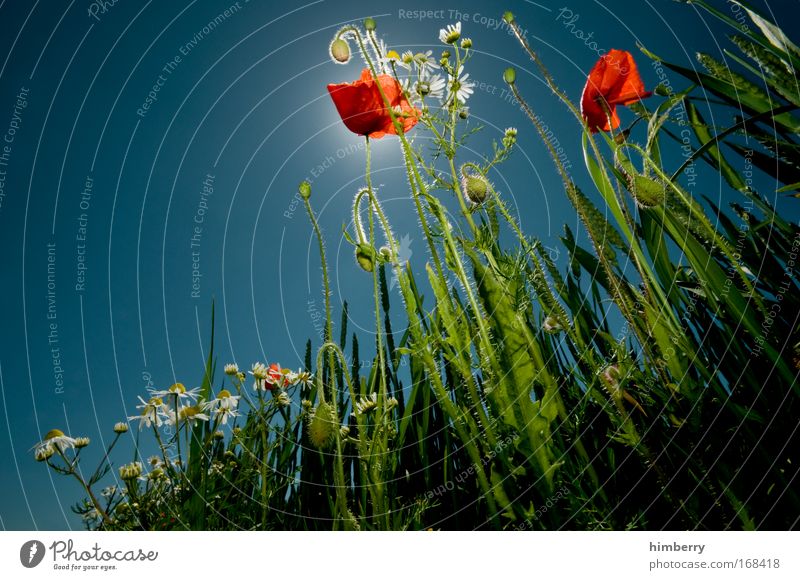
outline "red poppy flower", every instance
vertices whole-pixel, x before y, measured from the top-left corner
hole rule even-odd
[[[329,84],[327,87],[333,101],[346,127],[355,133],[377,139],[387,134],[397,134],[389,112],[385,106],[378,84],[379,83],[389,103],[396,112],[405,133],[417,123],[420,111],[413,107],[403,95],[403,91],[398,81],[389,75],[378,75],[377,82],[373,79],[368,69],[364,69],[359,80],[351,83]]]
[[[612,49],[598,60],[590,72],[581,99],[581,112],[593,134],[600,130],[607,131],[620,125],[620,121],[616,113],[616,105],[629,105],[653,94],[645,90],[632,55],[627,51]],[[611,123],[604,107],[604,101],[611,116]]]

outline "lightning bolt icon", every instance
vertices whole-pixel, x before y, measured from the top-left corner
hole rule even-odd
[[[38,551],[38,544],[34,543],[33,543],[30,548],[29,559],[29,563],[31,563],[34,557]]]

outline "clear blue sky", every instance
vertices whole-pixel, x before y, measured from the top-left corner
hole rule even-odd
[[[648,89],[657,82],[649,62],[634,49],[638,41],[666,59],[691,65],[697,49],[720,56],[721,26],[691,7],[664,0],[646,2],[573,0],[571,28],[562,3],[522,1],[353,1],[281,2],[216,0],[118,2],[104,12],[89,0],[35,2],[10,0],[0,3],[0,134],[10,136],[0,198],[0,408],[0,529],[62,529],[82,526],[68,507],[82,497],[75,483],[52,475],[32,458],[30,447],[51,427],[93,438],[87,455],[95,464],[115,422],[131,414],[149,379],[162,388],[177,380],[196,387],[202,376],[212,297],[217,299],[219,363],[235,361],[244,367],[259,359],[298,368],[307,338],[319,344],[313,313],[323,308],[318,257],[303,208],[293,199],[299,180],[313,180],[313,200],[327,239],[337,319],[342,299],[351,302],[351,328],[361,328],[362,344],[369,344],[371,281],[357,267],[340,231],[349,218],[352,196],[364,178],[362,141],[341,124],[324,86],[359,77],[360,65],[335,66],[327,58],[327,46],[338,26],[371,15],[391,48],[441,51],[437,30],[458,18],[477,51],[469,73],[480,84],[471,100],[472,123],[487,127],[471,141],[461,161],[486,153],[507,125],[520,127],[519,150],[492,178],[502,193],[513,198],[524,229],[555,249],[564,223],[579,228],[541,143],[504,91],[501,71],[512,63],[518,68],[518,85],[564,143],[578,181],[584,183],[577,127],[552,97],[506,29],[497,25],[504,9],[512,9],[564,89],[577,101],[587,72],[598,56],[588,44],[634,51]],[[419,278],[427,256],[406,190],[396,141],[389,137],[375,143],[375,180],[397,235],[409,237],[412,265]],[[702,184],[709,196],[733,200],[714,178]],[[785,23],[797,2],[769,2]],[[679,89],[688,83],[673,74],[672,86]],[[576,29],[593,40],[578,40]],[[567,266],[563,250],[557,264]]]

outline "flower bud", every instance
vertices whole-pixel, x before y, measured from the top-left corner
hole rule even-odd
[[[463,38],[461,42],[461,48],[464,49],[470,49],[472,46],[472,42],[470,38]]]
[[[459,111],[459,118],[463,120],[467,119],[469,115],[469,112],[467,107],[462,107]]]
[[[503,16],[503,20],[508,24],[510,24],[515,21],[514,20],[514,16],[512,12],[508,11],[506,11]]]
[[[142,464],[139,462],[135,462],[128,464],[124,465],[119,468],[120,478],[124,481],[134,480],[138,478],[142,473]]]
[[[510,149],[517,141],[517,128],[510,127],[505,130],[503,140],[503,144],[506,149]]]
[[[332,407],[326,403],[322,402],[317,407],[309,423],[308,431],[309,439],[314,446],[320,449],[324,449],[332,442],[336,425]]]
[[[374,31],[376,28],[376,21],[371,17],[367,17],[364,21],[364,28],[368,31]]]
[[[308,200],[311,194],[311,184],[307,180],[303,180],[305,181],[301,182],[298,188],[298,192],[303,199]]]
[[[372,247],[365,243],[361,243],[357,245],[355,256],[359,265],[365,272],[371,272],[374,270],[375,252]]]
[[[488,192],[488,183],[485,177],[475,172],[468,166],[463,166],[461,170],[462,177],[461,182],[463,193],[467,200],[475,204],[480,204],[485,200]]]
[[[77,437],[74,444],[77,449],[80,449],[86,447],[90,444],[90,439],[87,437]]]
[[[121,434],[122,434],[126,433],[129,429],[129,427],[127,423],[121,422],[119,422],[114,425],[113,429],[114,433]]]
[[[505,82],[510,85],[514,84],[516,79],[516,70],[512,67],[508,67],[510,68],[505,69],[503,76]]]
[[[344,64],[350,60],[351,52],[348,44],[343,38],[336,38],[331,44],[329,48],[329,52],[335,63]]]

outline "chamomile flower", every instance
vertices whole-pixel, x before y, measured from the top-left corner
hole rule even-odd
[[[141,462],[135,462],[128,464],[124,465],[119,468],[120,478],[124,481],[128,481],[137,479],[142,473],[142,466]]]
[[[448,88],[448,94],[447,98],[448,104],[454,98],[458,101],[463,104],[473,93],[475,83],[469,80],[469,73],[462,74],[463,70],[463,66],[458,68],[454,75],[449,77]]]
[[[86,447],[90,444],[90,438],[86,437],[76,437],[75,440],[74,444],[76,449],[80,449]]]
[[[406,70],[410,71],[414,62],[414,54],[410,51],[406,51],[402,53],[397,64]]]
[[[237,409],[240,397],[232,395],[228,390],[224,389],[219,392],[216,398],[205,403],[205,409],[211,411],[214,416],[218,418],[223,425],[226,425],[229,417],[235,417],[239,415]]]
[[[224,370],[225,374],[229,376],[233,376],[238,375],[240,371],[238,366],[234,363],[229,363],[224,366]]]
[[[299,384],[302,386],[307,388],[312,386],[314,379],[314,375],[306,371],[299,369],[295,374],[294,384]]]
[[[163,423],[163,416],[165,415],[163,398],[157,397],[153,397],[146,401],[140,396],[138,397],[142,404],[136,407],[143,410],[140,415],[128,417],[129,421],[140,420],[139,428],[146,427],[150,428],[154,424],[159,428]]]
[[[151,390],[150,392],[152,397],[158,397],[167,398],[175,395],[179,401],[186,399],[194,401],[196,400],[199,393],[199,388],[188,390],[185,387],[182,383],[174,383],[169,389],[163,390]]]
[[[49,444],[45,445],[36,447],[34,454],[35,459],[37,462],[41,462],[45,461],[51,457],[55,454],[55,446]]]
[[[198,421],[209,421],[209,416],[204,413],[205,409],[203,404],[196,404],[194,405],[184,405],[178,409],[177,418],[177,423],[189,423],[192,425],[196,425]],[[167,418],[165,421],[168,425],[176,425],[176,414],[174,410],[169,410]]]
[[[69,448],[74,448],[77,440],[66,435],[60,429],[52,429],[47,433],[42,441],[34,447],[38,450],[45,448],[51,448],[63,452]]]
[[[441,101],[443,99],[446,86],[446,81],[440,74],[431,74],[427,72],[423,72],[420,79],[416,84],[416,91],[420,96],[434,98]]]
[[[262,363],[258,362],[253,364],[250,373],[257,381],[266,379],[267,375],[267,367]]]
[[[366,414],[373,411],[377,408],[377,393],[373,393],[365,397],[358,399],[355,403],[355,409],[357,414]]]
[[[461,21],[459,21],[454,24],[447,25],[444,29],[440,29],[439,36],[440,41],[446,44],[455,44],[459,39],[461,35]]]
[[[129,429],[129,426],[124,422],[116,422],[113,428],[114,433],[118,434],[122,434],[126,433]]]
[[[400,66],[406,68],[402,61],[401,55],[397,51],[393,50],[389,50],[382,59],[382,63],[391,66],[392,64]]]
[[[420,69],[421,72],[430,71],[434,69],[440,69],[439,65],[436,60],[433,56],[433,50],[429,50],[423,53],[418,53],[413,56],[414,61]]]
[[[283,407],[287,407],[291,405],[291,399],[285,391],[282,391],[277,395],[276,400],[279,405]]]

